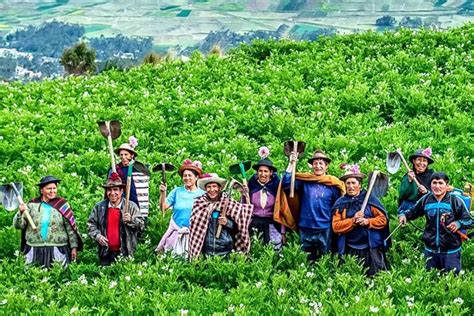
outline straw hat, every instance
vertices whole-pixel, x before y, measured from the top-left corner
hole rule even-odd
[[[206,189],[206,185],[210,183],[217,183],[222,188],[224,187],[227,181],[226,179],[221,178],[215,173],[209,173],[211,174],[206,174],[201,177],[198,181],[197,183],[198,187],[204,190]]]
[[[312,157],[308,159],[308,163],[311,164],[312,164],[314,160],[319,159],[321,159],[325,161],[329,164],[331,161],[332,160],[328,157],[326,155],[322,150],[319,149],[314,152]]]
[[[197,172],[199,177],[202,175],[202,164],[201,162],[196,160],[194,162],[189,159],[186,159],[180,167],[178,171],[178,173],[182,178],[184,170],[191,170]]]
[[[361,182],[366,176],[366,175],[360,172],[360,168],[358,164],[351,164],[353,165],[347,164],[341,164],[340,167],[341,169],[345,170],[345,171],[344,175],[340,177],[340,181],[344,181],[349,178],[355,178],[360,180]]]

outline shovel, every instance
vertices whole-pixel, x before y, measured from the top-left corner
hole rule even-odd
[[[116,120],[111,120],[113,121],[99,121],[98,123],[100,130],[101,133],[103,137],[107,138],[108,142],[109,154],[111,159],[112,171],[116,172],[115,156],[114,155],[113,149],[112,140],[118,138],[121,134],[121,127],[120,122]]]
[[[229,166],[229,169],[230,173],[235,174],[240,174],[242,177],[242,181],[244,186],[247,187],[247,179],[246,171],[248,171],[251,167],[251,161],[245,161]],[[245,193],[245,196],[247,203],[250,203],[250,198],[248,193],[249,192]]]
[[[126,193],[125,206],[124,210],[127,212],[129,211],[129,206],[130,196],[131,184],[133,168],[134,160],[132,159],[129,163],[127,171]]]
[[[289,157],[293,153],[297,153],[297,160],[302,157],[304,153],[306,144],[305,143],[301,141],[297,141],[289,140],[284,143],[284,151],[286,156]],[[295,181],[296,167],[297,161],[293,161],[295,162],[292,162],[291,173],[290,194],[290,198],[294,198],[294,185]]]
[[[20,204],[24,204],[20,191],[22,190],[22,183],[12,183],[14,182],[8,184],[0,186],[0,197],[2,201],[2,204],[7,211],[11,211],[17,208]],[[37,232],[37,228],[32,219],[27,208],[23,213],[32,229]],[[20,188],[20,190],[17,189]]]
[[[166,185],[166,172],[170,172],[175,170],[175,166],[171,164],[167,163],[159,163],[153,167],[153,171],[156,172],[161,171],[162,175],[162,180],[161,182]]]
[[[232,192],[232,190],[241,190],[243,189],[243,185],[233,178],[231,181],[228,181],[225,191],[225,200],[221,209],[221,216],[226,216],[226,214],[229,202]],[[220,236],[222,229],[222,225],[219,224],[218,228],[217,229],[215,237],[218,239]]]
[[[374,170],[369,177],[369,186],[361,208],[362,211],[364,211],[368,203],[369,198],[372,193],[373,192],[376,197],[379,198],[383,196],[387,193],[388,187],[388,177],[384,174],[377,170]]]
[[[411,171],[411,170],[400,149],[398,149],[394,152],[389,152],[387,155],[387,159],[386,163],[387,167],[387,171],[392,174],[396,173],[400,168],[401,162],[403,162],[408,172]],[[415,176],[414,180],[417,186],[418,187],[422,186],[421,185]]]

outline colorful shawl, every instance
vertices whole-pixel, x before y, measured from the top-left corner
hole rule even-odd
[[[276,196],[280,180],[279,175],[275,172],[271,175],[271,179],[265,184],[260,184],[262,183],[258,182],[258,178],[256,174],[251,177],[248,182],[248,186],[250,195],[263,189],[265,189],[270,192],[273,196]]]
[[[275,201],[274,216],[274,220],[279,223],[293,230],[297,230],[297,221],[299,217],[300,209],[299,198],[296,191],[294,198],[290,198],[282,189],[282,181],[280,181],[277,194]],[[345,193],[345,186],[343,182],[334,176],[328,175],[318,176],[308,173],[296,173],[295,178],[300,181],[311,182],[316,182],[328,186],[336,186],[343,196]]]
[[[73,212],[68,203],[66,199],[59,197],[57,197],[46,203],[58,211],[69,223],[76,234],[78,238],[78,246],[77,250],[82,252],[83,246],[83,242],[80,234],[77,227]],[[26,229],[22,231],[21,249],[23,250],[26,243],[26,239],[25,232],[26,234]],[[42,203],[41,196],[33,199],[28,203]]]
[[[204,195],[196,199],[194,203],[190,220],[189,256],[190,259],[196,258],[201,252],[204,241],[207,231],[209,222],[209,218],[211,214],[215,209],[219,209],[223,203],[225,199],[229,199],[227,196],[223,195],[219,202],[212,202],[206,193]],[[250,248],[249,226],[254,206],[250,204],[242,204],[230,198],[226,212],[226,216],[230,218],[236,223],[238,232],[235,237],[235,247],[236,251],[244,252],[248,252]]]

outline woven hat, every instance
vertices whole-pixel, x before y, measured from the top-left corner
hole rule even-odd
[[[53,176],[49,175],[42,177],[39,183],[37,184],[40,188],[43,187],[48,184],[53,183],[57,184],[58,183],[62,181],[61,179],[58,179]]]
[[[192,161],[189,159],[185,159],[187,160],[184,160],[178,171],[179,174],[182,178],[184,170],[191,170],[197,172],[199,177],[202,175],[202,164],[201,162],[197,160],[196,161]]]
[[[215,173],[208,173],[210,174],[205,174],[199,179],[197,183],[198,187],[202,189],[203,190],[205,190],[207,184],[212,183],[217,183],[222,188],[224,187],[227,181],[226,179],[221,178]]]
[[[340,167],[341,169],[345,170],[345,171],[344,175],[340,177],[340,181],[344,181],[349,178],[356,178],[360,180],[361,182],[366,176],[366,175],[360,172],[360,168],[358,164],[351,164],[353,165],[347,164],[341,164]]]
[[[125,185],[117,172],[112,172],[107,180],[107,181],[102,187],[106,189],[108,188],[119,187],[123,188]]]
[[[308,159],[308,163],[311,164],[312,164],[314,160],[319,159],[321,159],[325,161],[329,164],[331,161],[332,160],[328,157],[326,155],[322,150],[319,149],[314,152],[312,157]]]
[[[266,147],[260,147],[258,151],[258,153],[261,159],[255,164],[251,167],[255,170],[259,170],[257,169],[261,166],[265,166],[267,167],[274,172],[277,172],[277,168],[273,165],[273,163],[268,157],[270,153],[270,150]]]
[[[423,157],[427,159],[428,160],[428,164],[430,164],[434,163],[434,161],[431,157],[432,153],[432,151],[430,147],[428,147],[428,148],[416,150],[413,154],[409,156],[409,161],[413,164],[415,159],[418,157]]]

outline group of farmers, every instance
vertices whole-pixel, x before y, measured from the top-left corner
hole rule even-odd
[[[167,252],[190,259],[200,256],[226,256],[233,251],[248,252],[250,247],[250,236],[254,234],[278,250],[285,244],[287,231],[298,231],[302,248],[308,255],[308,260],[313,261],[328,253],[356,256],[364,265],[369,276],[388,268],[386,252],[390,244],[389,215],[375,194],[363,188],[363,181],[366,177],[357,164],[340,166],[345,172],[338,178],[327,173],[331,159],[321,150],[316,150],[307,161],[312,169],[312,173],[297,173],[294,167],[299,156],[296,151],[289,154],[289,164],[281,179],[269,155],[269,149],[263,146],[259,151],[260,160],[252,166],[256,173],[246,182],[228,181],[214,173],[203,173],[200,161],[184,160],[178,171],[183,183],[169,192],[165,182],[160,185],[159,203],[162,210],[172,209],[172,216],[167,230],[156,248],[157,252]],[[418,150],[409,157],[413,169],[403,177],[400,187],[398,218],[401,225],[422,216],[427,217],[423,237],[427,269],[433,268],[458,273],[461,269],[461,245],[466,231],[473,223],[467,206],[463,200],[450,192],[449,179],[445,173],[433,171],[427,167],[434,162],[431,156],[431,149]],[[105,190],[105,199],[94,206],[87,222],[88,236],[97,243],[100,265],[110,265],[120,256],[133,256],[139,239],[145,228],[149,212],[149,187],[150,173],[145,165],[137,161],[136,141],[132,139],[115,150],[121,162],[109,171],[106,183],[102,185]],[[14,226],[22,231],[22,249],[27,262],[49,267],[54,260],[66,265],[77,258],[77,252],[82,249],[82,242],[71,207],[66,200],[56,195],[60,180],[52,176],[44,176],[38,184],[40,196],[21,206],[14,219]],[[233,200],[232,190],[240,192],[240,200]]]

